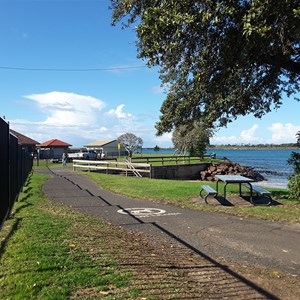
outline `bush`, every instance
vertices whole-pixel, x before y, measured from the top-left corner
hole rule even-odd
[[[294,175],[290,176],[288,184],[289,192],[289,196],[287,197],[291,200],[295,200],[299,202],[300,202],[300,174],[296,174],[298,175]]]
[[[289,164],[293,167],[295,174],[300,174],[300,153],[294,152],[292,152],[291,156],[288,160],[288,164]]]
[[[288,160],[288,164],[289,164],[293,167],[294,171],[294,175],[290,176],[288,184],[289,192],[289,199],[298,200],[296,201],[300,202],[300,153],[292,152],[291,156]],[[297,145],[299,149],[300,147],[300,131],[296,133],[297,141]]]

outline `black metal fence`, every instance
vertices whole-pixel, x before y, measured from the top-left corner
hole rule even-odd
[[[27,178],[32,169],[33,160],[31,155],[24,150],[21,145],[18,144],[18,138],[9,133],[9,124],[1,118],[0,119],[0,182],[0,228],[1,228],[5,219],[9,216],[13,206],[18,197],[21,190],[26,181]]]

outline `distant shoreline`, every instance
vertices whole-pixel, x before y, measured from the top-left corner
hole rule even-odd
[[[217,146],[215,147],[208,147],[207,150],[298,150],[300,149],[296,146],[286,147],[288,146],[283,147],[279,146],[272,146],[260,147],[248,146],[250,147],[244,146],[243,147],[237,146],[226,147],[222,146]]]
[[[206,149],[210,151],[217,150],[300,150],[297,146],[289,146],[291,147],[285,146],[274,146],[276,145],[272,146],[259,147],[253,146],[223,146],[207,147]],[[161,150],[170,150],[175,151],[174,148],[162,148],[162,147],[156,152],[158,152]],[[142,150],[152,150],[155,148],[149,147],[145,147],[147,148],[142,148]]]
[[[217,158],[227,157],[232,161],[244,166],[249,166],[251,167],[265,177],[265,180],[257,182],[255,184],[267,187],[287,189],[289,175],[290,176],[293,171],[290,165],[288,165],[287,161],[293,151],[300,152],[300,149],[296,147],[289,147],[276,147],[274,146],[269,148],[265,147],[230,147],[208,147],[205,155],[215,153]],[[149,154],[153,156],[174,155],[175,152],[174,148],[160,148],[160,151],[155,152],[152,147],[143,148],[141,153],[145,154]],[[177,151],[176,155],[179,155]]]

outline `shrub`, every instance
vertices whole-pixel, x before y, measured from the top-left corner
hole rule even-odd
[[[295,200],[299,202],[300,204],[300,174],[296,174],[289,177],[288,187],[289,189],[289,194],[288,198],[291,200]]]
[[[300,202],[300,153],[292,152],[291,156],[288,160],[288,163],[293,166],[294,171],[294,175],[290,176],[288,184],[289,192],[289,198],[297,201]],[[297,138],[297,145],[300,149],[300,131],[296,134]]]

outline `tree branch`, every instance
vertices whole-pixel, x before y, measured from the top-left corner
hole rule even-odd
[[[265,59],[265,62],[270,65],[279,67],[291,72],[295,73],[300,74],[300,63],[298,62],[296,62],[286,58],[286,57],[278,55],[274,56],[270,56]]]

